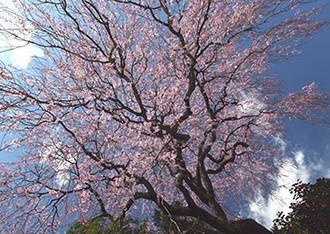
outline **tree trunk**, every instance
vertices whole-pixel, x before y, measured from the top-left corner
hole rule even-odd
[[[229,230],[228,234],[252,234],[266,234],[273,233],[252,219],[244,219],[246,220],[228,221],[227,229]],[[228,233],[226,232],[225,232],[226,234]]]
[[[267,229],[260,224],[255,221],[256,220],[251,219],[235,220],[236,221],[229,220],[225,220],[221,219],[198,207],[195,207],[195,210],[189,214],[188,215],[188,216],[192,216],[197,218],[205,222],[209,225],[218,230],[226,234],[268,234],[273,233]],[[180,215],[184,215],[182,214],[177,214]]]

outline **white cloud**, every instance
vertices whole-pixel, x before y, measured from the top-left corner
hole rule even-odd
[[[293,200],[293,195],[289,193],[289,189],[293,183],[297,182],[298,179],[304,182],[309,182],[316,171],[318,172],[323,171],[325,176],[330,177],[330,170],[324,167],[322,159],[314,163],[306,163],[305,156],[302,151],[298,151],[294,153],[294,159],[287,160],[285,164],[281,167],[279,172],[279,176],[277,180],[277,187],[273,191],[273,197],[265,198],[261,196],[258,196],[255,201],[250,203],[249,206],[250,211],[249,216],[266,227],[271,228],[273,224],[272,221],[277,217],[277,213],[281,211],[287,214],[290,210],[289,208],[290,204]]]
[[[12,55],[10,58],[14,66],[18,66],[24,69],[26,69],[33,56],[36,56],[41,57],[44,55],[42,50],[36,47],[31,44],[25,45],[24,43],[24,47],[18,48],[14,50],[13,51]],[[15,46],[23,42],[15,41],[16,45]]]
[[[246,93],[242,91],[241,93],[242,97],[240,108],[240,111],[242,115],[249,115],[251,114],[258,115],[261,110],[265,108],[266,105],[260,100],[256,98],[257,94],[257,91],[246,94]]]
[[[10,35],[5,33],[6,29],[13,28],[18,28],[19,23],[12,20],[11,22],[5,22],[4,20],[0,20],[0,28],[2,32],[0,35],[0,52],[5,51],[11,50],[13,54],[9,57],[11,61],[14,66],[19,67],[26,69],[33,56],[37,56],[41,57],[44,55],[42,50],[38,48],[31,44],[29,44]],[[31,40],[32,34],[33,29],[29,26],[31,30],[23,32],[19,32],[17,36],[25,40]],[[12,9],[15,9],[14,6],[10,0],[3,0],[2,4]]]
[[[326,173],[325,177],[328,178],[330,178],[330,170],[329,168],[326,172]]]
[[[281,150],[284,151],[286,149],[287,145],[285,141],[281,138],[281,134],[277,134],[276,138],[275,136],[274,138],[275,144],[280,147]]]
[[[64,154],[60,151],[70,151],[69,147],[64,147],[59,141],[58,143],[44,142],[45,146],[43,147],[46,149],[41,152],[40,153],[42,158],[41,163],[47,164],[54,168],[56,178],[59,186],[61,187],[68,183],[70,178],[68,171],[72,166],[75,162],[74,158],[70,153]]]

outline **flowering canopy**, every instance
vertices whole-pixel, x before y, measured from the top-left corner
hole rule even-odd
[[[1,149],[10,151],[19,146],[21,156],[17,162],[0,166],[0,202],[1,206],[0,225],[3,230],[17,232],[56,232],[74,218],[89,218],[97,215],[122,217],[133,210],[139,200],[147,213],[150,201],[167,215],[191,216],[197,217],[218,229],[228,233],[239,233],[237,224],[226,219],[235,217],[243,201],[252,198],[255,193],[269,187],[281,162],[282,150],[276,143],[282,135],[281,118],[285,116],[326,125],[330,95],[318,91],[314,83],[295,93],[283,96],[281,82],[274,76],[267,75],[266,71],[273,62],[293,56],[302,38],[313,35],[328,22],[312,19],[319,9],[304,11],[295,10],[304,0],[188,0],[94,0],[14,1],[18,10],[12,10],[0,5],[2,16],[17,28],[1,28],[1,34],[31,43],[43,49],[45,56],[33,62],[31,69],[21,72],[13,68],[0,67],[0,121],[2,131],[16,138],[9,143],[4,138]],[[31,41],[21,36],[25,32],[32,33]],[[182,202],[183,207],[173,207],[173,202]]]

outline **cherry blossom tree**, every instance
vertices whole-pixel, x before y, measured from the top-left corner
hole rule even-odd
[[[6,233],[59,232],[76,220],[89,219],[96,216],[123,218],[129,213],[139,212],[152,213],[155,206],[168,216],[194,217],[225,233],[269,233],[266,229],[251,219],[240,220],[239,209],[258,192],[267,195],[283,159],[283,150],[280,143],[283,132],[282,118],[306,120],[312,123],[328,125],[329,94],[319,90],[314,82],[298,91],[284,96],[281,80],[267,72],[274,62],[287,59],[295,55],[304,38],[312,36],[327,25],[328,21],[318,21],[313,18],[321,9],[302,10],[301,5],[315,1],[301,0],[116,0],[17,0],[15,10],[0,5],[2,19],[12,24],[11,28],[1,28],[1,34],[7,38],[14,38],[41,48],[46,56],[34,60],[25,71],[6,66],[0,67],[0,121],[3,134],[1,149],[21,155],[14,163],[0,164],[0,226]]]

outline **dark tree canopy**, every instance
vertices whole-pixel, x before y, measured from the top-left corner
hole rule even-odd
[[[329,222],[330,212],[329,208],[330,204],[330,178],[318,178],[315,184],[298,182],[294,184],[290,190],[290,192],[294,194],[294,202],[291,203],[290,208],[293,210],[288,214],[283,214],[283,212],[279,212],[277,219],[274,220],[274,225],[273,229],[274,233],[307,233],[311,234],[322,233],[330,233],[330,227]]]

